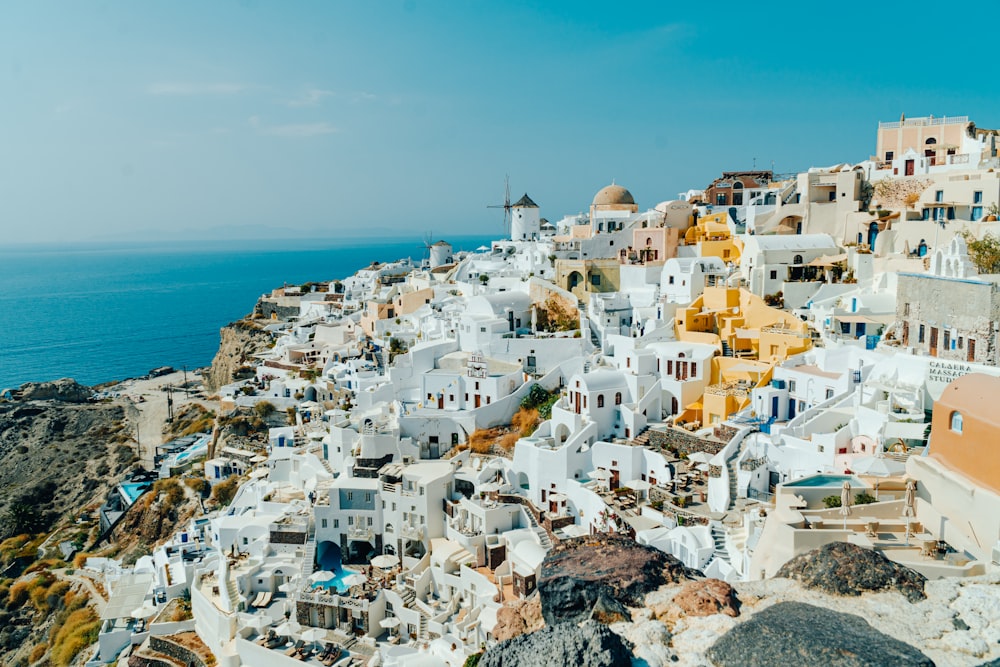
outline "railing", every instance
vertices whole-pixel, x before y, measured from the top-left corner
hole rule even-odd
[[[928,117],[908,118],[901,121],[883,122],[879,122],[878,129],[897,129],[901,127],[932,126],[951,124],[967,124],[969,120],[968,116],[949,117],[945,116],[940,118]]]
[[[348,539],[355,540],[372,541],[374,534],[372,527],[364,527],[360,528],[356,527],[348,528],[347,535]]]

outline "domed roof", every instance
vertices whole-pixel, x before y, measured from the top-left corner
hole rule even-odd
[[[631,193],[625,188],[613,183],[601,189],[595,196],[592,203],[593,206],[612,205],[635,205],[634,199]]]

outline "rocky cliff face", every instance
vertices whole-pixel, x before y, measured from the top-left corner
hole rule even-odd
[[[134,460],[134,445],[123,428],[123,411],[120,405],[109,403],[78,403],[50,400],[17,400],[0,404],[0,539],[25,532],[40,532],[48,529],[56,518],[78,510],[88,502],[101,498],[104,491]],[[51,396],[67,394],[72,401],[74,391],[64,392],[51,388],[35,391],[39,385],[31,385],[29,394]]]
[[[213,392],[238,378],[241,370],[249,367],[253,360],[253,355],[268,348],[272,341],[271,335],[250,320],[239,320],[223,327],[220,333],[220,345],[209,370],[203,379],[206,389]]]
[[[480,662],[480,667],[549,667],[557,665],[571,665],[579,667],[628,667],[632,664],[630,652],[621,638],[605,626],[592,620],[581,624],[564,623],[554,627],[546,627],[533,633],[519,636],[501,643],[485,652]]]
[[[591,617],[606,622],[629,618],[625,607],[643,606],[645,595],[665,584],[689,580],[702,573],[684,567],[676,558],[653,548],[640,545],[628,538],[609,535],[599,535],[566,540],[554,547],[544,560],[538,585],[543,615],[548,626],[565,621],[581,621]]]

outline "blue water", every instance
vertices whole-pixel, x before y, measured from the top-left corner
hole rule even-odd
[[[312,588],[320,588],[333,589],[340,593],[345,593],[348,589],[343,580],[348,576],[358,572],[348,569],[338,569],[334,571],[335,577],[327,580],[314,582]]]
[[[842,487],[844,480],[850,480],[852,487],[863,486],[856,478],[850,476],[840,475],[816,475],[785,483],[784,487]]]
[[[142,375],[159,365],[194,368],[209,365],[218,345],[220,327],[249,313],[260,295],[284,284],[341,279],[374,261],[386,262],[406,257],[424,257],[421,238],[323,240],[208,242],[104,246],[28,246],[0,248],[0,390],[26,382],[72,377],[87,385]],[[490,243],[489,237],[447,237],[456,250],[471,250]]]
[[[209,438],[207,436],[202,438],[195,444],[175,456],[175,464],[180,465],[189,458],[205,453],[207,450]]]
[[[145,491],[152,486],[149,482],[143,482],[141,483],[124,483],[119,485],[130,505],[136,501],[142,494]]]

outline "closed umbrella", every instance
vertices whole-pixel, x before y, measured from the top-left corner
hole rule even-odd
[[[915,510],[914,506],[915,500],[915,493],[916,481],[911,479],[906,481],[906,487],[904,497],[904,501],[903,514],[906,519],[906,545],[909,546],[910,528],[910,523],[911,517],[915,516]]]
[[[842,485],[841,502],[840,513],[844,518],[844,528],[846,531],[846,522],[847,518],[851,513],[851,502],[852,500],[851,485],[849,480],[845,480]]]

